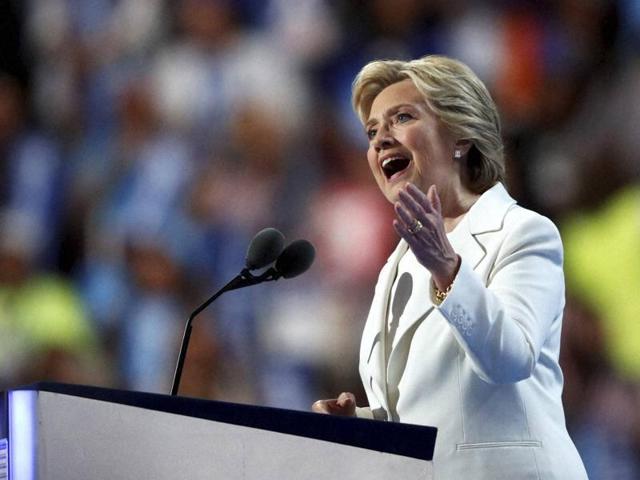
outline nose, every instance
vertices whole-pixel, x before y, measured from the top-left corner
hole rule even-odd
[[[382,124],[384,125],[380,125],[373,141],[374,149],[378,152],[393,145],[394,139],[392,135],[390,130],[386,124]]]

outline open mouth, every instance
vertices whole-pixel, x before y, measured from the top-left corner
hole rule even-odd
[[[404,170],[408,167],[410,162],[409,158],[404,157],[400,156],[395,156],[386,159],[382,162],[381,166],[384,173],[387,179],[391,179],[394,175]]]

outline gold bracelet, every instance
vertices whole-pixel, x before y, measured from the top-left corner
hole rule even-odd
[[[435,282],[433,282],[434,289],[434,293],[436,300],[436,304],[439,305],[443,303],[447,296],[450,292],[453,284],[453,282],[443,291],[438,288],[435,284]]]

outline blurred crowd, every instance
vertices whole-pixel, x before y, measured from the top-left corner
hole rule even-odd
[[[367,61],[380,58],[413,58],[432,53],[449,55],[468,63],[489,86],[502,115],[510,190],[520,203],[552,217],[562,232],[566,250],[567,302],[562,355],[567,423],[592,479],[640,479],[640,101],[640,0],[3,0],[0,15],[0,389],[44,379],[168,393],[185,320],[194,308],[241,271],[248,242],[262,227],[275,226],[291,240],[307,237],[317,248],[317,261],[304,276],[227,293],[196,319],[180,392],[184,395],[307,410],[313,401],[348,389],[362,395],[356,368],[359,339],[378,271],[397,241],[391,226],[392,211],[375,186],[365,159],[366,138],[349,103],[352,78]]]

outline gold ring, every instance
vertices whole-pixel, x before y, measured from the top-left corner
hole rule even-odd
[[[417,234],[423,228],[423,224],[417,219],[414,219],[412,225],[408,227],[408,232],[413,235]]]

